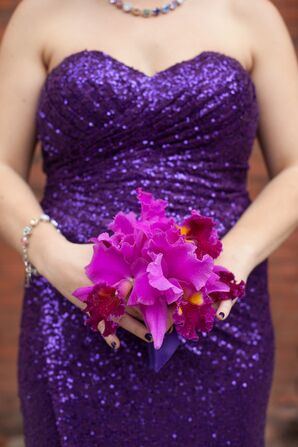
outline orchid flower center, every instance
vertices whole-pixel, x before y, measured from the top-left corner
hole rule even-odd
[[[187,236],[189,234],[190,230],[190,228],[186,226],[177,226],[177,227],[180,231],[181,235]],[[195,241],[186,237],[186,242],[192,243]]]
[[[178,226],[179,229],[181,234],[183,235],[187,235],[190,229],[186,226]]]
[[[203,296],[201,292],[197,291],[189,298],[189,302],[192,304],[196,305],[200,305],[203,304]]]

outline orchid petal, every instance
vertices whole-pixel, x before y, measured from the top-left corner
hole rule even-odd
[[[195,240],[197,244],[197,250],[196,252],[198,257],[201,258],[206,254],[210,255],[213,258],[217,258],[222,250],[222,244],[218,236],[217,232],[215,228],[215,221],[210,217],[205,216],[201,215],[198,211],[192,209],[191,215],[184,220],[181,225],[183,234],[186,234],[186,239]]]
[[[141,303],[145,305],[153,305],[158,297],[158,291],[151,286],[148,279],[148,274],[145,272],[135,277],[133,288],[129,297],[127,304],[129,305],[133,305]]]
[[[84,299],[82,300],[88,304],[83,311],[89,314],[89,319],[85,320],[85,324],[90,326],[93,331],[98,331],[98,323],[103,320],[105,323],[105,328],[102,334],[104,337],[114,333],[118,324],[110,318],[124,315],[125,305],[122,299],[116,293],[116,289],[105,284],[95,284],[94,286],[77,289],[74,294]]]
[[[179,280],[190,282],[195,288],[197,290],[201,289],[206,283],[212,271],[213,265],[213,259],[208,255],[204,255],[202,259],[198,259],[195,254],[195,246],[191,244],[185,244],[172,247],[165,255],[165,263],[167,266],[169,276],[174,277],[179,281]]]
[[[89,286],[85,287],[81,287],[76,289],[76,290],[72,292],[72,295],[76,297],[82,301],[85,301],[90,293],[92,292],[94,286]]]
[[[85,268],[86,273],[89,279],[94,282],[105,282],[111,286],[126,277],[126,278],[130,276],[130,272],[129,265],[125,262],[121,253],[116,247],[112,246],[107,247],[101,242],[94,244],[93,249],[94,253],[90,263]]]
[[[148,306],[144,305],[140,305],[140,308],[143,314],[145,322],[152,335],[153,339],[154,347],[156,349],[160,349],[163,341],[167,326],[167,306],[163,299],[157,299],[154,304]]]
[[[230,289],[229,285],[221,281],[219,275],[218,275],[213,271],[209,277],[205,285],[205,289],[206,293],[219,292],[228,292]]]
[[[112,222],[108,224],[108,228],[115,232],[120,232],[126,234],[134,233],[133,232],[135,227],[136,221],[136,216],[134,212],[130,212],[126,214],[125,214],[121,211],[117,213]]]
[[[162,261],[163,254],[159,253],[156,257],[154,261],[149,264],[148,265],[147,269],[149,281],[152,287],[153,287],[160,291],[168,292],[168,297],[171,302],[176,300],[180,296],[183,294],[183,290],[178,286],[168,280],[164,275],[161,263]],[[176,284],[180,284],[176,280]]]
[[[137,193],[137,197],[141,204],[141,216],[142,220],[149,220],[159,218],[165,218],[165,209],[167,206],[167,202],[162,199],[155,199],[151,193],[143,191],[141,187],[136,189]]]
[[[219,281],[224,285],[228,286],[228,291],[219,290],[219,288],[216,290],[208,293],[211,298],[215,301],[220,301],[230,299],[240,298],[244,296],[246,284],[244,280],[239,281],[237,284],[234,274],[223,266],[215,265],[214,269],[216,273],[219,277]]]

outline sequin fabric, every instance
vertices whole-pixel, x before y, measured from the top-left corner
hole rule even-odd
[[[222,53],[207,51],[150,76],[99,50],[84,50],[67,57],[49,73],[41,90],[36,119],[38,137],[42,144],[44,170],[48,179],[41,203],[45,212],[58,221],[63,233],[71,242],[83,243],[104,230],[118,210],[139,212],[135,189],[139,186],[169,201],[168,213],[179,221],[194,208],[214,218],[221,238],[233,226],[251,202],[246,186],[249,159],[258,124],[259,111],[255,86],[249,74],[237,59]],[[213,331],[195,342],[184,339],[171,359],[158,374],[148,370],[147,344],[120,327],[117,332],[123,346],[115,353],[97,334],[83,324],[86,315],[67,300],[43,277],[36,277],[24,294],[19,345],[18,370],[19,394],[24,421],[26,447],[123,447],[162,447],[166,446],[201,447],[264,447],[264,429],[274,361],[274,340],[267,284],[267,259],[253,269],[247,281],[246,297],[237,303],[226,321],[216,321]]]

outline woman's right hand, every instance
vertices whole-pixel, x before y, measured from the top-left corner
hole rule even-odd
[[[77,288],[92,285],[90,279],[86,276],[84,268],[90,263],[93,253],[93,244],[79,244],[70,242],[47,223],[40,223],[34,230],[31,237],[28,252],[29,258],[38,271],[43,276],[66,298],[83,311],[87,305],[72,294]],[[147,342],[153,342],[152,337],[144,322],[141,311],[135,306],[126,306],[124,315],[117,320],[118,325],[127,330],[136,336]],[[104,330],[104,320],[98,323],[98,329],[105,341],[112,348],[117,350],[120,346],[120,341],[116,334],[103,337],[102,333]],[[171,310],[169,307],[168,318],[168,330],[172,325]]]

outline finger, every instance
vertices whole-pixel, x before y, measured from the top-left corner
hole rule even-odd
[[[125,300],[127,301],[133,286],[132,282],[129,280],[123,280],[119,283],[118,287],[118,291],[121,297],[126,299]]]
[[[105,329],[105,324],[104,320],[102,320],[99,322],[97,327],[102,336],[102,337],[106,342],[112,349],[118,349],[120,346],[120,342],[119,338],[115,335],[112,334],[107,336],[103,336],[103,333]]]
[[[173,324],[172,324],[169,329],[168,329],[166,333],[169,334],[171,334],[173,332],[174,326]]]
[[[127,314],[125,314],[118,320],[118,324],[123,328],[127,330],[138,337],[147,342],[151,342],[153,341],[152,336],[149,332],[146,326],[133,317]]]
[[[216,314],[217,318],[221,320],[225,320],[228,316],[233,306],[237,300],[237,298],[233,299],[235,300],[228,299],[230,300],[225,300],[221,301],[218,307]]]
[[[64,296],[72,303],[81,310],[84,311],[87,306],[88,305],[79,299],[75,297],[71,294],[65,294]]]
[[[144,318],[142,312],[135,306],[126,306],[125,311],[125,312],[134,317],[140,320],[140,321],[144,321]]]
[[[167,319],[167,326],[166,333],[170,333],[169,334],[173,331],[173,313],[176,307],[176,303],[174,303],[168,306]]]
[[[144,318],[142,313],[139,309],[134,306],[126,306],[125,312],[130,315],[142,322],[144,322]],[[172,333],[174,327],[173,326],[172,312],[169,308],[168,319],[168,321],[166,331],[168,334]]]

